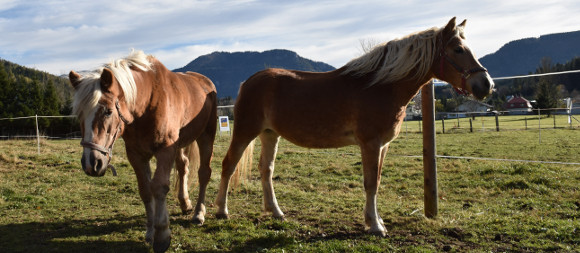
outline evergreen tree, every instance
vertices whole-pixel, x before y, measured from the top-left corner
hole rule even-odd
[[[55,116],[59,115],[59,111],[61,107],[61,105],[54,85],[52,80],[49,80],[47,84],[44,89],[44,94],[42,98],[44,107],[44,110],[40,113],[43,115],[51,116]]]
[[[2,118],[6,117],[6,109],[7,111],[6,103],[8,99],[8,94],[10,85],[7,72],[5,70],[3,65],[0,65],[0,118]]]
[[[537,102],[537,106],[539,109],[543,109],[556,108],[558,105],[559,96],[558,98],[559,93],[556,88],[556,85],[542,78],[538,85],[537,93],[536,98]],[[552,110],[546,110],[541,113],[546,113],[549,117]]]

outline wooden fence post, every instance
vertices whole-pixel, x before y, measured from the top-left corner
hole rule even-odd
[[[539,108],[538,109],[538,122],[539,138],[539,144],[541,144],[541,112]]]
[[[472,120],[473,119],[469,118],[470,130],[471,134],[473,131],[473,129]]]
[[[39,132],[38,119],[38,115],[35,115],[36,129],[37,145],[37,154],[40,155],[40,137]]]
[[[425,216],[429,218],[433,218],[437,216],[438,210],[438,201],[437,178],[436,158],[435,125],[434,98],[434,90],[433,81],[423,87],[421,92],[422,96],[422,109],[423,131],[423,152],[424,174],[424,196]]]

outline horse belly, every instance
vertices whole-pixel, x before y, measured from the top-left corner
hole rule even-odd
[[[339,136],[329,136],[322,133],[319,136],[317,133],[313,133],[309,136],[303,135],[286,135],[282,134],[281,136],[296,145],[308,148],[337,148],[356,144],[356,142],[353,133],[345,133]]]
[[[272,129],[284,138],[296,145],[309,148],[336,148],[356,144],[354,130],[344,123],[338,123],[316,120],[309,117],[301,117],[293,120],[288,115],[280,117],[272,126]]]

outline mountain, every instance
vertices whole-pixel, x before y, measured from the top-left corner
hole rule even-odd
[[[212,80],[216,86],[219,98],[230,97],[235,98],[238,93],[239,85],[253,74],[261,70],[268,68],[281,68],[306,71],[319,72],[324,72],[334,70],[335,68],[323,62],[316,62],[302,57],[293,51],[276,49],[262,52],[216,52],[206,55],[201,56],[192,61],[182,68],[175,69],[174,72],[182,72],[191,71],[200,73],[206,76]]]
[[[541,60],[546,57],[551,59],[552,64],[563,64],[572,59],[580,56],[580,31],[571,32],[545,35],[536,38],[529,38],[512,41],[504,45],[496,52],[485,56],[480,59],[481,64],[486,67],[492,77],[501,77],[519,75],[524,75],[535,72],[540,65]]]

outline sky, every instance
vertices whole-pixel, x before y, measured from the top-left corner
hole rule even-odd
[[[148,0],[0,0],[0,58],[22,65],[58,75],[66,74],[71,70],[92,70],[114,59],[127,56],[131,49],[141,50],[156,57],[170,69],[180,68],[199,56],[218,51],[234,52],[239,51],[263,51],[273,49],[288,49],[296,52],[302,57],[340,67],[363,52],[361,43],[375,43],[387,41],[433,27],[442,27],[454,16],[460,21],[467,19],[466,31],[467,43],[478,58],[497,51],[504,44],[514,40],[556,33],[580,30],[580,0],[551,1],[547,0],[488,0],[472,1],[450,0],[437,1],[429,0],[337,0],[329,1],[295,0],[287,1],[241,0],[237,1],[175,0],[152,1]]]

